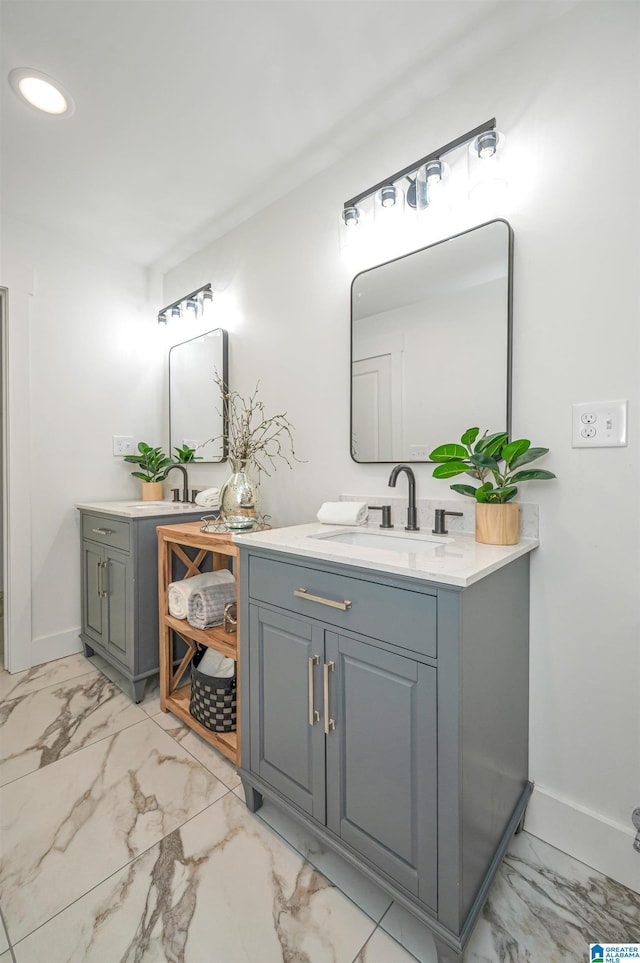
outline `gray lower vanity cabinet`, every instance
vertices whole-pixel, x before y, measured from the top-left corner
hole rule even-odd
[[[202,512],[181,511],[178,518],[175,512],[163,512],[145,517],[134,517],[81,509],[81,639],[85,653],[102,671],[128,691],[136,703],[142,700],[146,679],[159,671],[159,656],[157,525],[180,521],[189,521],[201,517]]]
[[[242,753],[241,775],[249,809],[258,809],[266,795],[375,881],[432,930],[441,962],[459,960],[510,838],[521,822],[531,790],[528,773],[528,554],[464,589],[241,545],[241,624],[249,629],[241,645]]]

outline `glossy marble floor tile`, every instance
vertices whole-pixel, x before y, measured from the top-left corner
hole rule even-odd
[[[213,748],[177,718],[170,713],[160,712],[152,717],[154,722],[165,731],[212,773],[229,789],[234,790],[242,784],[234,766],[220,753]]]
[[[268,801],[256,815],[244,807],[242,785],[231,764],[172,715],[160,712],[157,682],[148,683],[143,702],[136,707],[79,655],[12,677],[0,672],[5,762],[13,780],[0,789],[0,904],[13,950],[0,926],[0,963],[26,963],[384,963],[435,963],[435,948],[429,932],[334,853],[328,851]],[[584,963],[590,940],[640,942],[640,896],[525,833],[513,839],[465,955],[465,963]]]
[[[33,688],[22,691],[23,687],[17,686],[0,706],[0,786],[31,772],[49,765],[77,750],[147,718],[144,712],[134,704],[104,676],[92,668],[87,673],[85,660],[85,673],[46,687]]]
[[[22,672],[11,674],[5,670],[0,671],[0,701],[17,697],[35,690],[71,680],[77,676],[96,671],[82,654],[77,654],[26,670]]]
[[[108,961],[183,961],[187,963],[294,963],[351,963],[375,929],[375,923],[251,814],[231,792],[177,830],[13,948],[18,963],[42,963],[43,959],[79,963],[104,963]]]
[[[495,963],[502,960],[511,963],[533,963],[540,960],[556,963],[581,963],[588,959],[589,942],[640,942],[640,895],[615,882],[523,831],[513,839],[490,891],[489,896],[466,950],[464,963]],[[381,927],[403,945],[422,963],[436,963],[436,952],[430,933],[411,915],[395,902],[380,923]]]
[[[147,717],[142,722],[77,751],[53,764],[19,779],[0,789],[0,827],[3,861],[0,873],[0,902],[11,942],[17,941],[227,792],[227,788]]]
[[[305,833],[298,823],[267,800],[256,815],[302,854],[312,865],[326,876],[344,893],[366,912],[375,922],[379,922],[392,903],[391,899],[339,855]]]

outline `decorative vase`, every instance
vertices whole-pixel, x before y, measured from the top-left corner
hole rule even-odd
[[[232,474],[223,485],[220,495],[220,505],[221,515],[228,529],[252,528],[256,517],[257,487],[248,474],[246,461],[230,459]]]
[[[481,543],[499,545],[510,545],[517,544],[519,540],[519,504],[514,502],[502,503],[481,503],[477,502],[475,518],[475,540]]]
[[[163,482],[143,482],[141,482],[142,501],[163,501]]]

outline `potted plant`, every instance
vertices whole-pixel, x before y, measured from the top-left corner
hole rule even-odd
[[[174,463],[165,453],[160,446],[155,448],[142,441],[137,444],[138,453],[124,456],[124,461],[138,466],[140,470],[131,472],[132,476],[140,479],[142,483],[142,500],[149,501],[162,500],[164,475],[165,469]]]
[[[524,468],[548,452],[548,448],[532,447],[529,439],[519,439],[509,442],[505,432],[489,434],[485,431],[479,438],[480,431],[477,427],[467,429],[458,443],[440,445],[429,455],[431,461],[441,463],[433,470],[433,478],[449,478],[465,473],[481,482],[478,486],[457,483],[450,486],[452,490],[476,500],[476,541],[490,544],[517,544],[519,534],[519,505],[512,501],[517,493],[519,483],[532,480],[546,480],[556,478],[552,471]]]
[[[201,460],[203,456],[196,456],[195,453],[196,449],[185,443],[181,448],[177,446],[173,449],[175,453],[174,463],[178,464],[191,463],[197,460]]]
[[[258,399],[259,381],[251,395],[246,400],[237,391],[231,391],[220,377],[216,376],[215,381],[221,393],[223,409],[224,433],[210,440],[215,441],[222,440],[230,463],[232,474],[222,487],[220,495],[220,511],[228,528],[242,528],[252,526],[256,513],[258,483],[251,478],[251,469],[270,475],[269,467],[275,468],[277,461],[282,460],[292,469],[290,458],[297,460],[293,447],[292,425],[284,412],[267,417],[264,402]]]

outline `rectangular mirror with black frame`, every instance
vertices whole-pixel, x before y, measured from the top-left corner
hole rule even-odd
[[[222,393],[216,383],[216,375],[220,377],[224,384],[228,384],[228,338],[226,330],[218,328],[207,332],[172,347],[169,352],[170,451],[175,456],[174,448],[186,446],[197,449],[195,453],[200,463],[222,462],[227,458],[222,436],[224,432]]]
[[[513,231],[507,222],[500,218],[357,274],[351,286],[351,456],[358,463],[423,462],[439,444],[457,441],[467,427],[510,432],[513,257]]]

